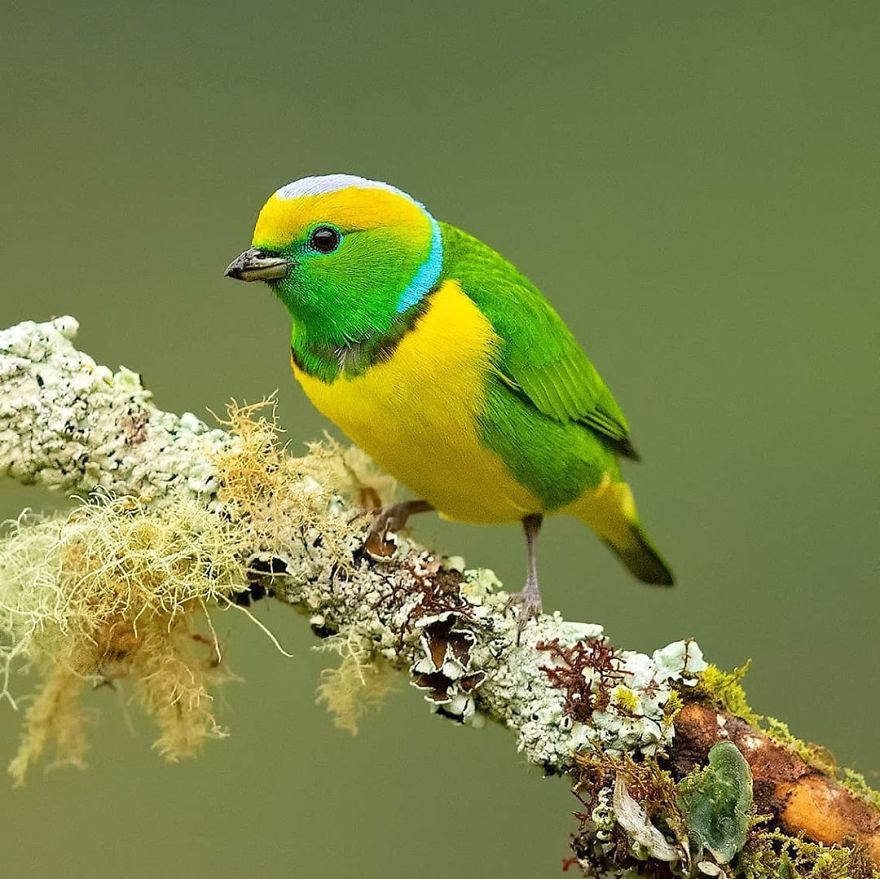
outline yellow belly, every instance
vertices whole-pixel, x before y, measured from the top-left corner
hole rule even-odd
[[[480,443],[477,420],[484,407],[486,378],[491,372],[491,354],[498,340],[488,320],[454,282],[446,282],[432,297],[430,305],[413,330],[403,337],[392,357],[355,377],[341,376],[328,385],[293,366],[294,374],[311,402],[388,472],[447,517],[464,521],[492,523],[517,521],[527,514],[544,511],[538,499],[514,479],[498,455]]]

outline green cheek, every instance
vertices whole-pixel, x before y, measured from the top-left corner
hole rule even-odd
[[[412,260],[397,248],[376,246],[387,242],[353,237],[342,245],[345,250],[329,255],[302,254],[298,256],[299,264],[290,278],[279,287],[278,294],[287,307],[304,338],[322,345],[345,345],[387,333],[394,325],[397,318],[397,304],[412,272]]]

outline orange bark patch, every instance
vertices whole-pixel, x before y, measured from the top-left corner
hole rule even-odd
[[[802,833],[809,840],[827,844],[863,846],[875,865],[880,867],[880,811],[842,787],[836,780],[812,767],[795,754],[736,716],[701,704],[689,704],[684,707],[676,718],[672,760],[674,774],[682,777],[697,765],[705,762],[710,748],[719,741],[730,740],[736,744],[749,764],[753,775],[755,801],[758,813],[771,813],[786,831],[795,835]]]

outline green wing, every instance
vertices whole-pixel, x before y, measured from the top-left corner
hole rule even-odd
[[[540,412],[559,421],[578,422],[603,435],[626,457],[639,459],[630,441],[626,418],[599,374],[578,344],[565,324],[536,287],[491,248],[456,228],[442,224],[445,252],[444,276],[459,280],[464,291],[488,318],[503,342],[498,365],[502,380],[513,390],[527,398]]]

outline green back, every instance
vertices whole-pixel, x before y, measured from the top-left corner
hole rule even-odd
[[[596,369],[584,353],[565,324],[540,291],[510,263],[488,246],[457,228],[441,223],[444,245],[444,277],[459,280],[464,291],[488,318],[502,341],[498,366],[503,380],[514,392],[525,398],[542,413],[559,422],[576,422],[608,439],[619,453],[633,458],[637,456],[629,440],[629,429],[625,416]]]

